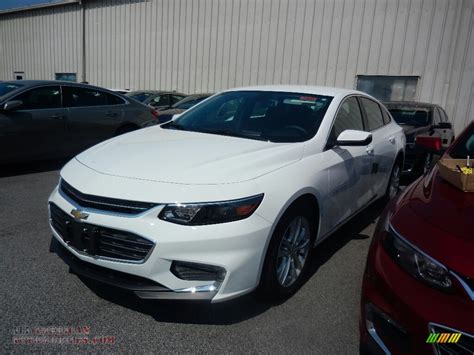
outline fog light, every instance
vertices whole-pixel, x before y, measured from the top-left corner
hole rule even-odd
[[[177,261],[173,261],[170,270],[175,276],[183,280],[192,281],[216,281],[220,282],[223,281],[226,273],[225,269],[221,267],[211,265],[196,263]]]

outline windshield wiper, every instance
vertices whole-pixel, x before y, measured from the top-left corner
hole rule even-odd
[[[258,140],[267,141],[267,139],[257,135],[246,134],[237,132],[230,130],[196,130],[196,132],[204,133],[221,135],[234,137],[250,139]]]
[[[169,129],[169,128],[173,129],[186,131],[188,130],[186,126],[180,124],[172,121],[172,122],[167,123],[161,126],[162,128]]]

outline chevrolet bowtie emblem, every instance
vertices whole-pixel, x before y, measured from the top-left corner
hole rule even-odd
[[[73,216],[77,219],[82,220],[86,220],[88,218],[89,214],[77,209],[74,209],[70,212],[72,216]]]

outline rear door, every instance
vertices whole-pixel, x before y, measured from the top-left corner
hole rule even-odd
[[[35,87],[9,99],[22,101],[22,105],[18,108],[14,110],[1,113],[1,120],[8,129],[8,134],[2,137],[0,146],[3,152],[8,152],[9,160],[48,159],[64,155],[66,151],[66,126],[67,110],[61,107],[61,91],[60,86],[51,85],[49,86]]]
[[[94,88],[75,86],[63,86],[64,106],[68,108],[69,112],[68,119],[67,134],[71,148],[71,153],[75,154],[111,137],[115,135],[122,121],[123,115],[123,107],[126,102],[120,97],[98,89]]]
[[[373,159],[371,171],[368,182],[370,193],[373,197],[380,196],[384,194],[397,152],[395,132],[393,130],[387,114],[383,115],[384,108],[380,106],[377,102],[369,98],[360,96],[359,99],[364,115],[366,131],[372,133],[372,142],[368,148],[368,153],[372,155]]]

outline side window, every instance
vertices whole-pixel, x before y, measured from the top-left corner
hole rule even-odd
[[[391,118],[389,113],[387,109],[383,107],[382,108],[383,120],[384,124],[387,124],[391,122]]]
[[[108,105],[118,105],[125,104],[125,101],[121,98],[115,95],[107,93],[106,95],[107,97],[107,101]]]
[[[75,87],[63,86],[64,106],[69,107],[76,107],[99,106],[103,106],[108,104],[107,100],[108,94],[99,90],[92,89],[80,87]]]
[[[150,105],[156,107],[165,106],[169,106],[170,104],[170,95],[168,94],[163,94],[157,96],[151,100]]]
[[[61,108],[61,92],[59,86],[47,86],[33,89],[23,93],[14,98],[17,100],[21,100],[23,104],[20,109],[30,110],[31,109],[36,109]]]
[[[366,98],[362,97],[361,96],[360,101],[366,114],[367,126],[367,131],[372,131],[384,125],[384,122],[380,106],[376,102]]]
[[[335,141],[340,134],[345,130],[351,129],[354,130],[364,130],[363,121],[359,105],[355,97],[350,97],[344,101],[340,107],[335,119],[332,131],[331,132],[330,140]]]
[[[179,101],[180,101],[185,98],[185,96],[177,95],[171,95],[172,101],[171,99],[172,103],[173,104],[174,104]]]

